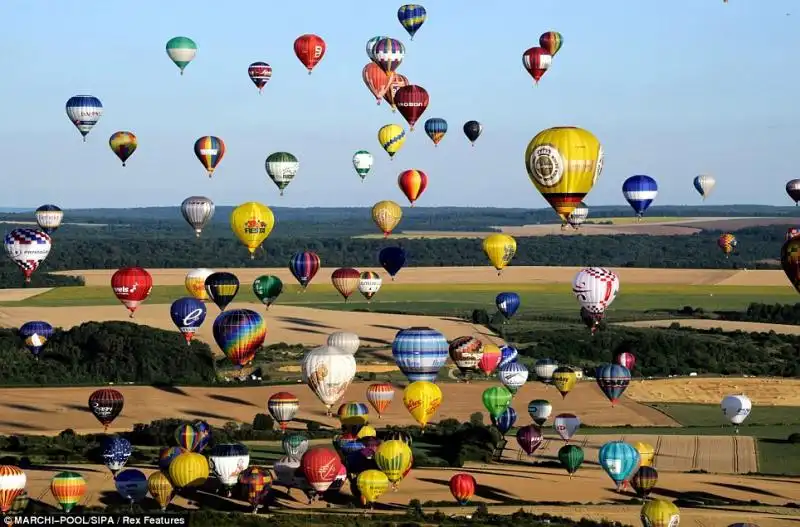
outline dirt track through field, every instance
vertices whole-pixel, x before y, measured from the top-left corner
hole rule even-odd
[[[640,382],[632,382],[625,393],[627,399],[648,403],[674,403],[719,404],[723,397],[730,394],[745,394],[751,399],[754,405],[800,406],[800,379],[790,378],[721,378],[682,377],[673,379],[651,380]]]
[[[615,325],[644,328],[667,328],[676,323],[683,327],[706,330],[719,328],[726,332],[740,331],[749,332],[773,332],[783,334],[800,335],[800,325],[779,324],[752,322],[702,319],[667,319],[665,320],[647,320],[628,322],[615,323]]]

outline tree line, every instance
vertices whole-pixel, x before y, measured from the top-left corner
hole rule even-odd
[[[730,311],[720,311],[714,312],[721,320],[744,321],[767,323],[796,325],[800,324],[800,303],[790,304],[782,304],[778,303],[774,304],[751,303],[744,312]]]

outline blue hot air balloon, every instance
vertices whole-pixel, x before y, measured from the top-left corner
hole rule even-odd
[[[626,367],[616,364],[603,364],[596,369],[596,381],[601,390],[614,406],[630,383],[631,377],[631,373]]]
[[[641,218],[646,210],[656,198],[658,193],[658,187],[656,181],[652,177],[645,175],[634,175],[625,180],[622,187],[622,191],[625,198],[634,210],[638,218]]]
[[[173,322],[179,329],[184,336],[188,346],[194,335],[204,321],[207,313],[206,305],[201,301],[193,297],[184,297],[174,301],[171,306],[170,311],[170,315]]]
[[[406,261],[405,251],[399,247],[386,247],[380,251],[379,256],[380,265],[388,272],[393,281],[395,275],[402,269]]]
[[[513,408],[509,406],[497,417],[491,417],[492,423],[504,436],[514,425],[517,418],[517,413]]]
[[[428,118],[424,124],[424,130],[433,142],[436,147],[439,143],[447,133],[448,127],[446,120],[439,118]]]
[[[506,320],[512,318],[520,306],[521,300],[519,294],[512,292],[502,292],[497,295],[495,300],[498,311],[504,316]]]
[[[195,445],[194,452],[200,453],[210,442],[212,435],[212,430],[210,425],[205,421],[201,420],[193,423],[192,426],[197,432],[198,437]]]
[[[409,4],[401,6],[398,10],[397,15],[399,21],[409,34],[412,41],[415,34],[425,22],[427,13],[423,6],[416,4]]]
[[[449,345],[444,335],[433,329],[425,327],[412,327],[398,332],[392,345],[393,356],[400,370],[411,382],[420,381],[435,382],[440,369],[445,363],[449,355]]]
[[[127,469],[115,475],[115,484],[117,491],[123,498],[129,500],[132,504],[141,501],[146,495],[148,491],[148,483],[147,478],[144,473],[136,469]]]
[[[112,436],[104,439],[102,446],[102,457],[107,468],[115,475],[126,463],[132,453],[132,447],[130,442],[125,438],[118,436]]]
[[[79,131],[83,137],[85,143],[87,135],[103,114],[103,107],[99,99],[90,95],[77,95],[70,98],[66,104],[66,112],[70,120]]]
[[[505,366],[518,360],[518,350],[514,347],[509,345],[505,345],[500,348],[501,354],[501,359],[498,365],[498,368]]]
[[[32,353],[37,360],[42,349],[46,343],[52,336],[54,332],[53,328],[49,323],[42,321],[28,321],[19,328],[18,333],[25,343],[26,348]]]
[[[612,441],[604,444],[599,451],[599,463],[619,489],[624,482],[635,472],[640,462],[640,453],[631,445],[622,441]]]

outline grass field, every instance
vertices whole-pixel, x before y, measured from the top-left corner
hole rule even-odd
[[[596,218],[589,218],[586,222],[587,224],[600,223],[605,223],[609,222],[615,225],[622,225],[640,223],[663,223],[672,222],[679,223],[694,219],[695,218],[659,216],[649,217],[646,216],[638,219],[633,216],[628,217]]]

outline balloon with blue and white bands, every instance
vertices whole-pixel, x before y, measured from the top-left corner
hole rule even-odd
[[[86,136],[97,122],[103,113],[103,106],[99,99],[90,95],[77,95],[70,98],[66,104],[66,112],[70,120],[79,131],[84,138],[84,143]]]
[[[528,369],[522,364],[518,362],[512,362],[500,367],[498,370],[498,375],[501,383],[513,393],[516,393],[518,389],[522,387],[528,379],[529,373]]]
[[[446,361],[449,353],[449,345],[444,335],[433,329],[425,327],[412,327],[398,332],[392,345],[393,356],[400,370],[411,382],[422,381],[435,382],[439,371]]]
[[[517,361],[519,355],[518,351],[514,346],[505,345],[500,348],[501,356],[501,360],[497,367],[501,368],[506,365]]]
[[[637,216],[641,217],[657,196],[658,192],[658,187],[656,182],[652,177],[645,175],[634,175],[625,180],[622,187],[622,191],[625,198],[634,210]]]
[[[520,306],[521,302],[520,296],[514,292],[501,292],[495,297],[496,305],[500,313],[507,319],[512,318]]]
[[[504,435],[514,426],[517,418],[517,414],[513,407],[507,407],[498,417],[491,417],[492,424]]]
[[[544,383],[551,383],[555,371],[558,367],[558,363],[552,359],[548,358],[537,360],[534,366],[534,371],[538,380]]]

